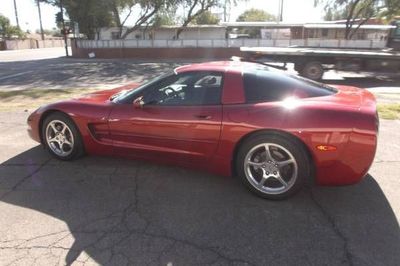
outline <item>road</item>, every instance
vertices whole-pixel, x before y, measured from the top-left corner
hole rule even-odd
[[[400,265],[400,196],[398,192],[400,187],[400,121],[381,120],[378,151],[374,163],[365,179],[357,185],[342,187],[320,187],[314,186],[305,189],[287,201],[268,201],[256,197],[243,188],[238,180],[175,167],[159,165],[146,162],[104,157],[87,157],[71,162],[63,162],[53,159],[26,135],[26,112],[0,112],[0,265],[181,265]],[[65,87],[75,84],[74,74],[82,81],[89,81],[94,77],[105,77],[98,85],[112,76],[106,69],[96,65],[111,64],[112,68],[117,67],[124,72],[111,81],[125,83],[120,79],[124,74],[133,79],[150,76],[141,68],[149,63],[135,63],[131,61],[78,61],[62,58],[31,61],[37,68],[31,70],[42,78],[45,72],[54,77],[62,76],[66,68],[60,67],[65,64],[74,69],[69,78],[49,81],[53,87],[60,81]],[[15,81],[19,90],[36,78],[31,76],[22,81],[5,79],[0,82],[0,89],[4,90]],[[170,63],[156,64],[149,71],[166,69]],[[11,61],[10,67],[20,63]],[[84,69],[89,66],[93,67],[91,71]],[[371,87],[381,83],[374,81]]]
[[[80,59],[66,58],[64,48],[47,48],[43,49],[12,51],[0,51],[0,90],[55,89],[103,88],[105,89],[133,82],[141,82],[150,78],[155,77],[179,65],[179,64],[171,62],[138,62],[134,60],[90,59],[92,60]]]
[[[141,82],[150,78],[155,77],[175,67],[190,61],[185,60],[179,60],[179,62],[163,61],[165,62],[145,62],[132,59],[117,60],[109,59],[82,59],[64,58],[65,52],[63,48],[48,48],[43,49],[12,51],[0,51],[0,90],[12,90],[52,88],[57,89],[101,88],[109,88],[132,82]],[[375,91],[393,93],[400,93],[399,89],[400,85],[400,75],[389,75],[361,74],[345,72],[327,71],[324,76],[324,82],[331,84],[341,84],[357,86],[374,90]],[[291,65],[289,65],[289,73],[295,73]],[[203,60],[195,60],[200,63]]]

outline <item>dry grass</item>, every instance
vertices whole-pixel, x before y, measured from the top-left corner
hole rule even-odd
[[[400,103],[389,103],[385,104],[378,104],[378,107],[377,107],[380,118],[385,119],[395,120],[396,119],[400,119]]]
[[[83,89],[36,89],[20,90],[4,91],[0,91],[0,112],[11,111],[17,111],[32,110],[37,108],[42,105],[54,102],[61,100],[72,98],[88,93],[96,91],[96,89],[90,88]]]

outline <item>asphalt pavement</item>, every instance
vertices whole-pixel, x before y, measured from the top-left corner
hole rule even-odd
[[[286,201],[270,201],[259,198],[248,192],[237,179],[218,176],[203,172],[145,162],[106,157],[87,157],[71,162],[64,162],[53,159],[41,146],[29,139],[26,132],[26,119],[29,112],[0,112],[0,265],[218,265],[400,265],[400,193],[400,120],[381,120],[377,155],[368,175],[357,185],[341,187],[308,187]],[[96,86],[124,83],[123,76],[129,79],[145,79],[174,65],[174,63],[150,63],[108,60],[79,60],[62,58],[25,61],[29,66],[17,61],[0,63],[0,90],[36,88],[46,80],[49,87]],[[359,82],[363,82],[372,88],[383,84],[379,80],[359,77]],[[2,79],[5,70],[9,76],[24,71],[33,71],[28,75]],[[396,88],[397,82],[385,81],[385,87]],[[341,76],[333,80],[352,83]]]
[[[207,173],[137,161],[105,157],[87,157],[71,162],[62,162],[51,158],[46,151],[27,137],[25,121],[28,113],[0,113],[0,265],[99,265],[339,265],[400,265],[400,233],[399,228],[400,204],[399,187],[400,121],[381,121],[378,152],[368,176],[360,184],[343,187],[313,187],[305,189],[286,201],[270,201],[259,198],[248,192],[237,179],[212,175]]]

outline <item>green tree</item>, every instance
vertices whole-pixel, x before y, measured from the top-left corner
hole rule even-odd
[[[219,0],[177,0],[177,4],[181,6],[183,10],[187,10],[187,11],[183,17],[181,26],[177,31],[175,37],[177,39],[179,39],[180,34],[183,32],[186,27],[190,24],[198,17],[211,8],[219,5]]]
[[[129,8],[129,12],[124,21],[125,22],[131,14],[134,7],[139,8],[141,10],[137,17],[137,18],[132,26],[128,27],[126,31],[122,34],[121,38],[125,39],[128,35],[143,26],[146,26],[146,28],[155,21],[156,16],[159,12],[164,10],[168,10],[171,5],[176,1],[174,0],[128,0],[131,2],[128,6]],[[113,1],[126,1],[124,0],[110,0]]]
[[[360,27],[366,23],[369,19],[373,17],[386,16],[388,17],[393,16],[400,11],[400,0],[328,0],[314,0],[315,5],[323,5],[329,19],[331,16],[333,20],[338,19],[345,19],[346,21],[345,38],[350,40]]]
[[[271,21],[275,21],[277,17],[271,14],[270,14],[263,10],[253,8],[243,12],[237,19],[238,22],[256,22]]]
[[[388,21],[388,22],[395,18],[400,16],[400,0],[389,0],[391,1],[386,1],[386,3],[385,8],[381,11],[379,15]]]
[[[158,13],[157,13],[152,24],[153,27],[156,28],[162,26],[171,26],[176,24],[174,14],[172,14],[165,12],[160,12]]]
[[[195,24],[202,25],[214,25],[219,23],[220,19],[214,14],[207,10],[207,11],[204,12],[195,19],[194,19],[193,23]]]
[[[117,26],[120,30],[120,38],[125,38],[131,33],[143,26],[147,26],[154,22],[155,17],[158,13],[160,11],[167,9],[171,6],[176,4],[179,0],[62,0],[64,6],[70,20],[78,23],[80,28],[80,32],[86,34],[89,39],[94,39],[96,31],[103,27]],[[59,7],[60,0],[40,0],[41,2],[45,2]],[[133,14],[136,19],[133,25],[125,26],[127,21]],[[124,26],[128,29],[124,32],[123,32]],[[137,9],[139,12],[134,14]]]
[[[4,39],[8,39],[16,37],[19,38],[25,38],[25,34],[18,26],[14,26],[10,24],[10,20],[6,17],[0,14],[0,36]]]
[[[110,6],[110,0],[84,0],[86,1],[78,0],[62,0],[63,5],[70,20],[79,23],[80,32],[86,35],[89,39],[93,39],[100,28],[114,26],[115,22]],[[48,3],[56,6],[60,6],[60,0],[39,0],[42,2]]]
[[[327,21],[343,20],[346,19],[346,13],[342,11],[333,10],[329,9],[330,10],[327,10],[324,16],[324,20]]]
[[[44,29],[43,32],[45,35],[50,36],[57,37],[61,37],[63,36],[58,28],[54,28],[52,29]],[[41,32],[38,28],[35,32],[38,34],[41,34]]]
[[[89,39],[94,38],[96,30],[104,27],[117,26],[120,30],[120,38],[125,38],[131,33],[144,26],[145,28],[155,25],[166,25],[176,21],[175,14],[177,9],[181,9],[186,11],[181,21],[181,26],[177,31],[176,38],[179,38],[180,33],[190,24],[195,22],[197,18],[207,11],[214,7],[218,7],[226,2],[233,3],[240,0],[62,0],[66,11],[71,21],[78,22],[81,33],[86,34]],[[49,3],[58,7],[61,0],[40,0],[38,1]],[[136,16],[133,25],[126,26],[126,23],[132,15]],[[123,31],[124,27],[127,30]]]
[[[62,29],[62,16],[63,18],[61,11],[57,13],[56,13],[55,17],[55,21],[57,26],[57,28]]]
[[[276,16],[270,14],[263,10],[253,8],[243,12],[237,19],[238,22],[261,22],[272,21],[276,21]],[[259,38],[260,36],[260,30],[255,28],[249,29],[251,28],[247,28],[243,29],[239,29],[239,32],[243,34],[247,34],[252,38]]]

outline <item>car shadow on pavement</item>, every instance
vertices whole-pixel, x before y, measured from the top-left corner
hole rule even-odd
[[[52,159],[39,145],[14,157],[0,165],[0,208],[7,217],[1,218],[2,238],[7,241],[1,242],[1,261],[35,262],[39,264],[67,264],[90,261],[104,265],[158,265],[227,264],[250,265],[336,265],[343,264],[366,265],[396,265],[400,260],[400,234],[398,222],[384,194],[372,176],[367,176],[360,184],[346,187],[313,187],[302,191],[290,199],[283,201],[267,201],[252,195],[235,179],[180,168],[163,166],[145,162],[103,157],[87,157],[71,162],[63,162]]]

